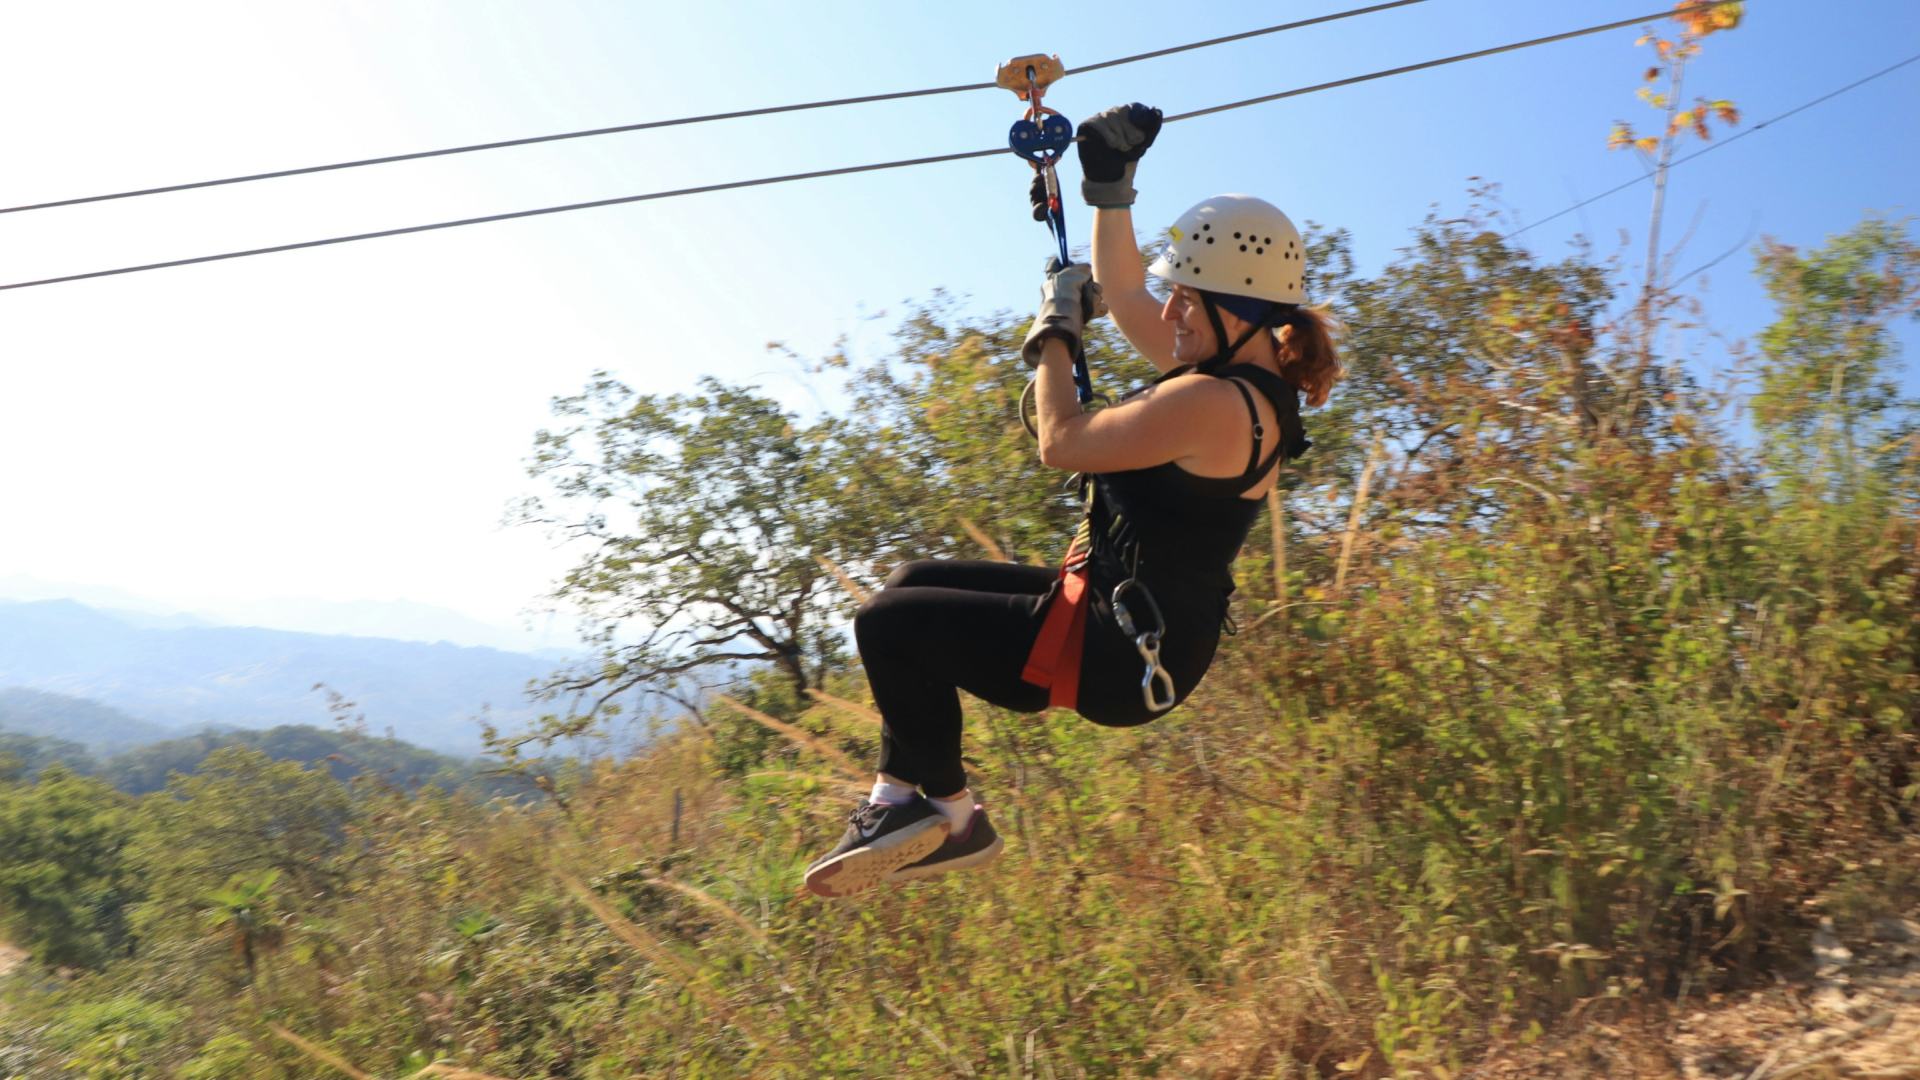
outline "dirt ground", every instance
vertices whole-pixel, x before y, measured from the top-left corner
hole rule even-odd
[[[4,942],[0,942],[0,978],[4,978],[27,959],[27,955],[23,952]]]
[[[1807,976],[1768,988],[1679,1008],[1665,1015],[1613,1019],[1596,1017],[1532,1046],[1501,1051],[1461,1074],[1461,1080],[1821,1080],[1920,1080],[1920,907],[1905,918],[1883,918],[1845,942],[1827,925],[1813,938]]]

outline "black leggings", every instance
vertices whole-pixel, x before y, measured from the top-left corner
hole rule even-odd
[[[998,706],[1029,714],[1048,708],[1049,691],[1020,678],[1044,618],[1047,599],[1058,578],[1057,570],[998,562],[924,560],[896,568],[883,589],[862,606],[855,617],[856,640],[884,726],[879,771],[922,787],[930,797],[947,797],[968,786],[961,758],[961,711],[958,689]],[[1104,589],[1095,587],[1082,658],[1077,712],[1106,726],[1135,726],[1163,714],[1149,711],[1140,690],[1145,667],[1135,645],[1115,627]],[[1159,603],[1168,621],[1161,662],[1175,682],[1176,702],[1190,694],[1211,661],[1219,630],[1219,608],[1189,614],[1160,595]]]

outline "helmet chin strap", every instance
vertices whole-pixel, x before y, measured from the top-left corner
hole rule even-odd
[[[1257,334],[1267,328],[1265,320],[1253,324],[1229,347],[1224,345],[1228,339],[1218,307],[1212,295],[1204,290],[1198,290],[1203,308],[1214,332],[1216,345],[1220,347],[1214,356],[1196,365],[1195,370],[1201,373],[1209,373],[1230,361],[1233,356]]]

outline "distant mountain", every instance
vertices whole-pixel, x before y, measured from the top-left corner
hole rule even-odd
[[[110,753],[177,735],[177,731],[138,719],[120,710],[78,697],[12,686],[0,688],[0,732],[4,732],[74,742],[90,751]],[[0,668],[7,662],[0,658]]]
[[[442,752],[470,755],[480,750],[478,716],[510,729],[532,720],[540,711],[524,696],[527,683],[552,674],[554,661],[497,649],[235,627],[140,625],[70,600],[0,603],[0,684],[91,699],[154,725],[188,730],[224,726],[254,729],[290,724],[328,722],[326,701],[313,687],[322,683],[353,701],[370,728]],[[85,743],[94,737],[85,729],[108,718],[97,717],[37,733]]]
[[[463,787],[483,797],[524,795],[536,789],[523,777],[485,775],[480,761],[439,754],[405,742],[295,724],[258,731],[207,732],[158,742],[123,752],[93,766],[90,772],[127,794],[140,795],[164,789],[172,773],[194,774],[208,755],[224,747],[241,746],[257,750],[277,761],[294,761],[310,767],[324,768],[342,782],[367,775],[407,791],[430,783],[449,790]]]
[[[581,651],[580,634],[572,619],[563,615],[528,616],[517,625],[489,623],[447,608],[405,600],[366,600],[344,601],[286,597],[233,601],[207,600],[194,602],[192,610],[116,588],[48,580],[22,574],[0,574],[0,602],[74,601],[139,626],[166,628],[186,626],[256,627],[328,635],[349,635],[431,643],[440,641],[540,655],[556,650],[574,656]]]

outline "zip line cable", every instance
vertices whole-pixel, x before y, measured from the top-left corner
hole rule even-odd
[[[261,255],[594,208],[839,175],[868,172],[1011,153],[1006,147],[988,149],[718,183],[410,226],[6,284],[0,284],[0,291],[47,285]],[[1615,29],[1672,14],[1671,10],[1637,18],[1620,20],[1578,30],[1386,70],[1166,117],[1167,123],[1322,90],[1339,87]],[[1829,95],[1836,95],[1893,70],[1889,68]],[[1719,0],[1706,0],[1698,7],[1710,7]]]
[[[0,208],[1,215],[348,169],[567,140],[825,108],[998,88],[994,81],[849,97],[643,122],[376,157],[12,206]],[[1113,59],[1070,69],[1068,73],[1083,73],[1411,5],[1427,0],[1388,0],[1382,3]]]
[[[10,284],[0,285],[0,291],[175,267],[437,230],[726,190],[1012,153],[1006,147],[959,153],[721,183],[510,212],[264,247]]]
[[[1669,169],[1742,139],[1769,126],[1859,87],[1912,63],[1920,60],[1920,52],[1869,75],[1747,128],[1724,139],[1709,144],[1669,162],[1665,168]],[[1518,228],[1504,235],[1501,240],[1507,240],[1585,207],[1592,203],[1652,179],[1658,173],[1656,172],[1634,178],[1598,194],[1585,199],[1536,222]]]

